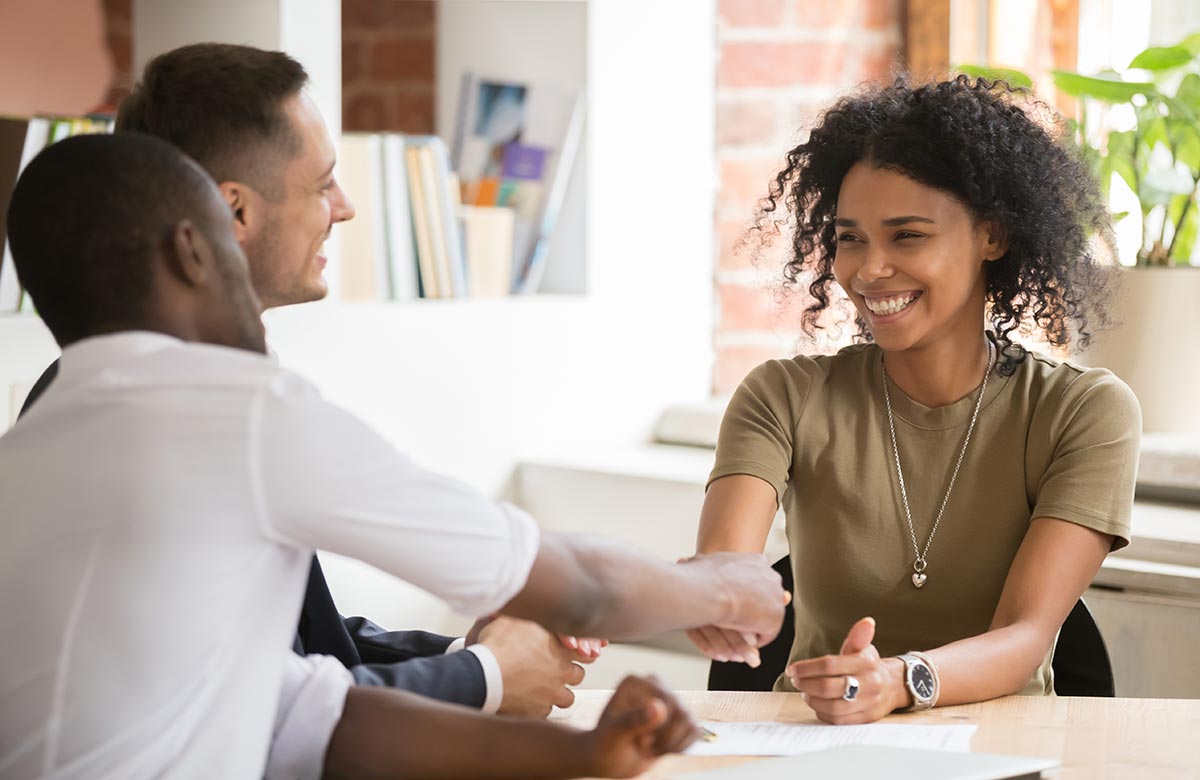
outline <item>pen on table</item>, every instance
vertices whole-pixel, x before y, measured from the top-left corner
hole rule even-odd
[[[699,733],[699,737],[702,741],[709,742],[714,742],[718,740],[718,735],[705,727],[697,725],[697,729]]]

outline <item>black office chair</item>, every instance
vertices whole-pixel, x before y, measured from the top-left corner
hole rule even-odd
[[[1052,659],[1055,692],[1060,696],[1115,697],[1115,682],[1110,658],[1101,632],[1084,600],[1080,599],[1075,605],[1061,628]]]
[[[776,680],[786,666],[794,638],[794,611],[790,602],[785,608],[785,614],[779,635],[771,642],[759,649],[761,664],[756,669],[741,663],[712,661],[708,681],[708,691],[771,691]],[[795,590],[789,555],[774,564],[773,568],[781,575],[783,588],[791,593]]]
[[[1056,693],[1061,696],[1114,697],[1115,691],[1111,662],[1101,633],[1082,598],[1077,603],[1062,626],[1052,660]],[[794,612],[790,603],[785,609],[785,615],[779,635],[772,642],[760,649],[761,664],[757,669],[738,663],[711,662],[707,689],[714,691],[770,691],[786,665],[794,637]],[[772,566],[783,578],[783,588],[794,591],[790,557],[785,557]]]

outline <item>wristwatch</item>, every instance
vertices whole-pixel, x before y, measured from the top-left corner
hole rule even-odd
[[[910,712],[931,709],[936,703],[939,692],[939,682],[936,667],[918,654],[911,652],[898,656],[905,663],[905,685],[912,698],[912,704],[906,708],[902,708],[899,712]]]

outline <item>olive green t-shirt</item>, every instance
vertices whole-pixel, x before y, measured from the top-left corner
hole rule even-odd
[[[769,361],[753,370],[734,394],[721,425],[715,465],[708,482],[730,475],[753,475],[773,485],[784,510],[794,576],[795,639],[789,662],[838,652],[847,631],[859,617],[877,618],[876,646],[883,656],[933,648],[988,631],[1008,570],[1033,518],[1054,517],[1114,536],[1113,550],[1128,545],[1141,424],[1139,405],[1129,388],[1110,372],[1029,354],[1009,377],[993,371],[954,489],[927,556],[926,582],[920,590],[912,585],[914,551],[901,500],[884,402],[881,350],[874,345],[855,345],[834,355]],[[945,492],[977,399],[978,388],[948,407],[924,407],[889,383],[898,446],[918,544],[923,548]],[[1051,694],[1053,685],[1048,655],[1023,693]],[[775,688],[793,690],[782,675]]]

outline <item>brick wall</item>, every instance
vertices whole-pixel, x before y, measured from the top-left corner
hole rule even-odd
[[[435,31],[437,3],[432,0],[342,0],[342,60],[343,130],[348,131],[389,131],[432,134],[434,122]]]
[[[432,0],[342,0],[343,129],[347,131],[392,131],[418,133],[433,133],[436,2]],[[129,91],[131,84],[131,0],[102,0],[105,9],[107,38],[116,68],[106,107],[112,110]]]
[[[786,237],[777,238],[773,246],[756,252],[753,244],[740,241],[771,176],[782,167],[784,153],[802,138],[800,131],[826,103],[862,82],[889,77],[899,55],[901,40],[901,2],[891,0],[718,0],[718,65],[716,77],[716,150],[721,182],[715,217],[718,256],[715,280],[718,311],[714,342],[716,357],[712,387],[716,394],[729,394],[751,368],[770,358],[794,354],[801,332],[798,317],[804,301],[795,295],[782,303],[777,296]]]

